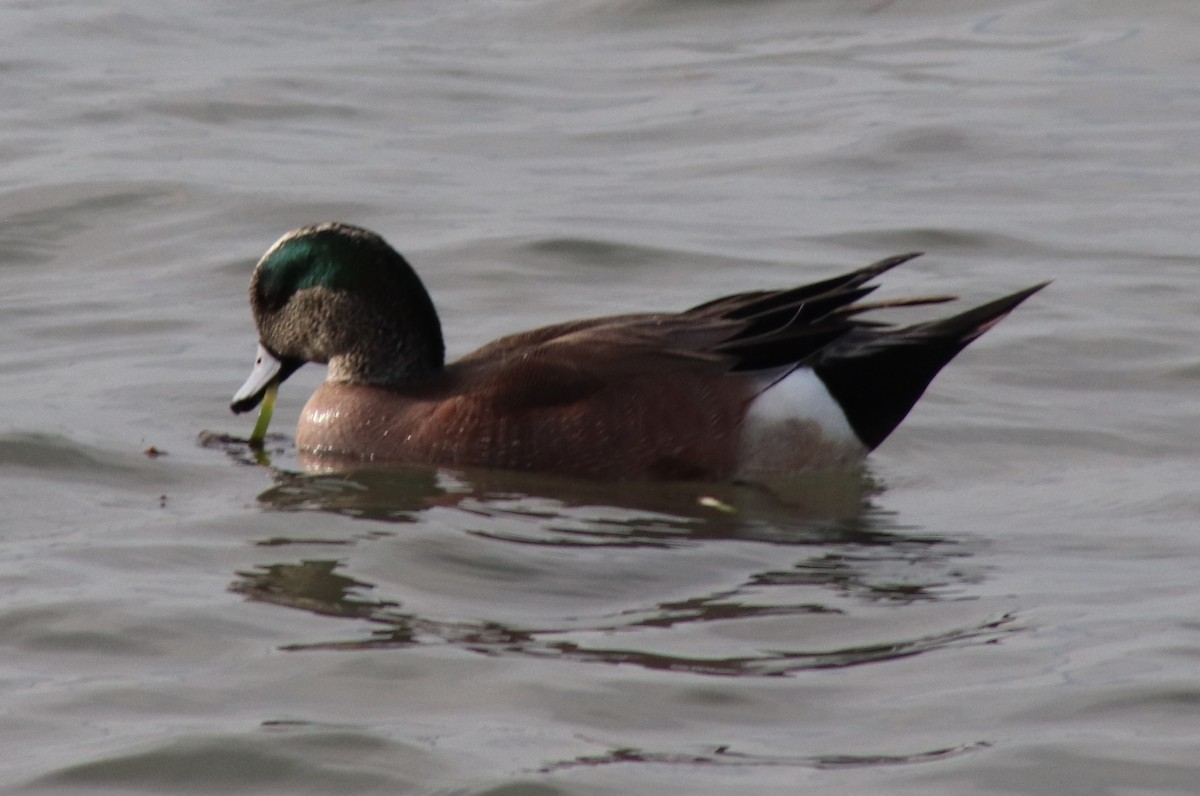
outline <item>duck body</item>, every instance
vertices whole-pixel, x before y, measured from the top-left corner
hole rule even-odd
[[[603,319],[594,326],[538,341],[543,331],[507,338],[451,364],[438,374],[403,386],[383,387],[337,382],[323,383],[304,407],[297,434],[297,447],[312,454],[345,457],[540,471],[597,478],[725,480],[757,471],[790,471],[842,465],[859,460],[867,449],[848,434],[831,437],[816,420],[797,420],[774,429],[787,432],[787,440],[759,434],[759,445],[747,444],[750,408],[758,398],[754,378],[715,378],[711,362],[685,360],[630,344],[607,346],[600,352],[595,344]],[[663,316],[618,319],[620,329],[657,326]]]
[[[297,430],[296,444],[311,462],[395,462],[537,471],[592,478],[725,480],[855,464],[902,420],[942,365],[1043,285],[1036,286],[947,319],[906,327],[886,326],[857,318],[868,309],[945,301],[940,296],[871,304],[859,301],[875,288],[864,283],[917,255],[900,255],[836,278],[787,290],[749,292],[721,298],[678,313],[639,314],[572,321],[501,338],[445,366],[440,326],[424,287],[403,258],[374,233],[344,224],[327,224],[290,232],[263,256],[251,281],[251,301],[260,335],[259,365],[233,400],[234,412],[254,408],[266,390],[309,360],[329,364],[328,377],[305,405]]]

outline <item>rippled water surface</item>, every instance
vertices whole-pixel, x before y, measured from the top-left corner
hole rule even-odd
[[[1190,2],[849,0],[190,3],[9,3],[0,12],[0,368],[4,381],[0,442],[0,783],[9,793],[868,794],[1196,794],[1197,705],[1200,701],[1200,260],[1195,257],[1200,188],[1200,7]],[[246,436],[252,421],[226,409],[254,354],[246,285],[254,260],[286,229],[333,218],[378,229],[414,261],[440,308],[452,355],[518,329],[585,315],[685,307],[732,290],[791,285],[914,248],[928,255],[889,275],[881,295],[955,292],[975,301],[1053,277],[1057,281],[950,365],[901,429],[858,472],[815,474],[765,486],[592,484],[482,471],[397,470],[302,476],[292,445],[294,418],[322,374],[312,365],[284,385],[265,462],[219,435]]]

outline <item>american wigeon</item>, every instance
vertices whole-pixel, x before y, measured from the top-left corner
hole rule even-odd
[[[1044,282],[945,319],[899,327],[859,318],[868,309],[949,301],[947,297],[928,297],[873,304],[859,302],[875,288],[865,283],[918,255],[899,255],[832,279],[784,290],[746,292],[717,299],[678,313],[635,314],[571,321],[501,338],[446,366],[439,320],[429,296],[411,266],[375,232],[332,222],[289,232],[267,251],[251,277],[250,298],[260,338],[257,366],[232,401],[233,412],[252,410],[267,391],[306,362],[328,363],[328,377],[304,406],[295,441],[301,451],[347,459],[534,470],[597,478],[726,479],[850,464],[880,444],[903,419],[941,368],[966,346],[1043,286]]]

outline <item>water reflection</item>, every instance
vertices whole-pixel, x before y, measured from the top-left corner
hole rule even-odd
[[[235,582],[231,588],[256,600],[289,606],[328,616],[371,619],[399,603],[367,600],[356,596],[359,591],[371,590],[374,586],[334,572],[339,563],[331,560],[310,560],[292,564],[279,564],[262,567],[260,571],[236,573],[244,580]]]
[[[276,483],[258,497],[264,509],[282,512],[323,512],[350,518],[410,524],[420,523],[434,507],[450,509],[437,516],[479,555],[457,554],[476,575],[460,596],[476,615],[451,619],[405,608],[400,600],[371,596],[378,586],[353,573],[353,562],[329,558],[262,564],[240,572],[231,589],[251,599],[372,624],[365,636],[285,646],[287,650],[396,648],[424,644],[447,644],[480,654],[550,658],[715,676],[774,676],[904,658],[933,650],[992,641],[1015,629],[1011,616],[987,617],[955,626],[877,629],[849,644],[843,640],[854,606],[929,603],[961,598],[964,586],[979,577],[970,570],[971,545],[905,529],[871,503],[877,487],[865,473],[823,474],[772,486],[599,484],[505,473],[393,468],[318,475],[275,472]],[[510,556],[514,545],[530,548],[521,558],[568,556],[562,566],[591,574],[611,568],[612,589],[580,612],[578,602],[547,618],[545,607],[550,585],[531,575],[517,583],[502,604],[510,619],[497,620],[498,598],[483,581],[496,574],[486,561],[498,544]],[[686,588],[693,593],[648,600],[610,556],[635,554],[680,557],[680,573],[701,560]],[[746,545],[790,561],[740,572],[737,582],[714,582],[703,555]],[[405,536],[380,531],[376,522],[372,533],[326,540],[347,546],[407,544]],[[322,541],[298,536],[294,539],[276,537],[258,542],[273,547]],[[825,625],[809,624],[822,617],[840,618],[840,628],[823,644]],[[398,571],[390,588],[417,588],[412,572]],[[447,578],[456,574],[446,558]]]
[[[354,518],[395,522],[415,521],[417,514],[436,506],[453,507],[484,517],[505,516],[530,520],[528,527],[495,536],[512,542],[545,545],[668,544],[682,532],[694,538],[741,538],[794,543],[798,537],[872,543],[891,540],[890,534],[879,532],[882,516],[871,508],[869,498],[878,488],[863,470],[805,474],[769,484],[621,483],[592,482],[547,475],[472,469],[447,470],[393,465],[323,473],[272,472],[276,483],[257,497],[263,507],[283,511],[321,511]],[[573,522],[570,509],[593,508],[586,523]]]
[[[571,768],[605,766],[619,764],[702,765],[748,767],[805,767],[821,769],[837,769],[911,764],[938,761],[989,748],[991,744],[983,741],[901,755],[812,755],[808,756],[758,755],[739,752],[727,746],[721,746],[695,754],[663,753],[625,747],[614,749],[603,755],[583,756],[545,766],[539,771],[546,773]]]
[[[241,573],[230,589],[255,600],[298,608],[321,615],[365,619],[379,626],[364,639],[285,645],[285,650],[378,649],[433,643],[444,643],[486,655],[519,655],[608,664],[630,664],[649,669],[721,676],[780,676],[802,670],[838,668],[909,657],[934,650],[993,641],[1014,630],[1012,616],[1004,616],[975,625],[926,635],[832,648],[759,651],[744,655],[717,657],[671,654],[627,647],[590,646],[558,637],[568,634],[611,634],[647,628],[664,629],[687,623],[706,623],[839,612],[821,604],[745,605],[725,594],[657,604],[651,611],[631,611],[632,619],[605,622],[586,627],[518,628],[494,621],[448,621],[404,612],[397,601],[365,599],[361,594],[374,586],[336,572],[338,562],[327,560],[265,566]]]
[[[285,453],[290,445],[287,436],[268,434],[264,450],[252,450],[245,440],[223,434],[201,432],[200,445],[222,450],[238,464],[267,467],[276,483],[257,497],[270,510],[323,511],[354,518],[401,522],[413,521],[415,514],[436,506],[453,506],[489,517],[500,513],[552,521],[564,507],[603,506],[634,512],[641,518],[639,544],[654,544],[657,531],[668,533],[682,526],[687,532],[719,538],[731,536],[794,542],[798,533],[873,544],[880,517],[862,523],[863,514],[871,511],[869,497],[880,489],[865,469],[800,474],[765,484],[714,484],[637,482],[617,483],[561,478],[553,475],[467,468],[452,470],[390,464],[377,466],[355,460],[343,469],[329,468],[329,459],[320,459],[323,469],[295,472],[272,467],[272,456]],[[631,518],[624,514],[605,533],[603,520],[591,524],[590,533],[581,533],[573,540],[581,544],[611,542],[627,536]],[[560,545],[569,544],[578,529],[562,526],[556,539],[513,536],[510,541]]]

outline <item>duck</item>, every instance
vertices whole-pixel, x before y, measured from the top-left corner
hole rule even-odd
[[[294,444],[309,460],[531,471],[590,479],[732,481],[857,465],[898,427],[934,378],[957,354],[1049,282],[1034,285],[949,317],[902,326],[862,317],[873,310],[942,303],[953,296],[928,296],[873,302],[863,300],[879,286],[870,282],[920,254],[900,254],[831,278],[785,289],[747,291],[714,299],[679,312],[634,313],[567,321],[503,337],[447,364],[440,321],[426,288],[405,258],[374,231],[334,221],[285,233],[262,257],[251,276],[249,297],[259,339],[255,368],[231,401],[233,413],[247,412],[306,362],[327,365],[327,376],[301,411]]]

